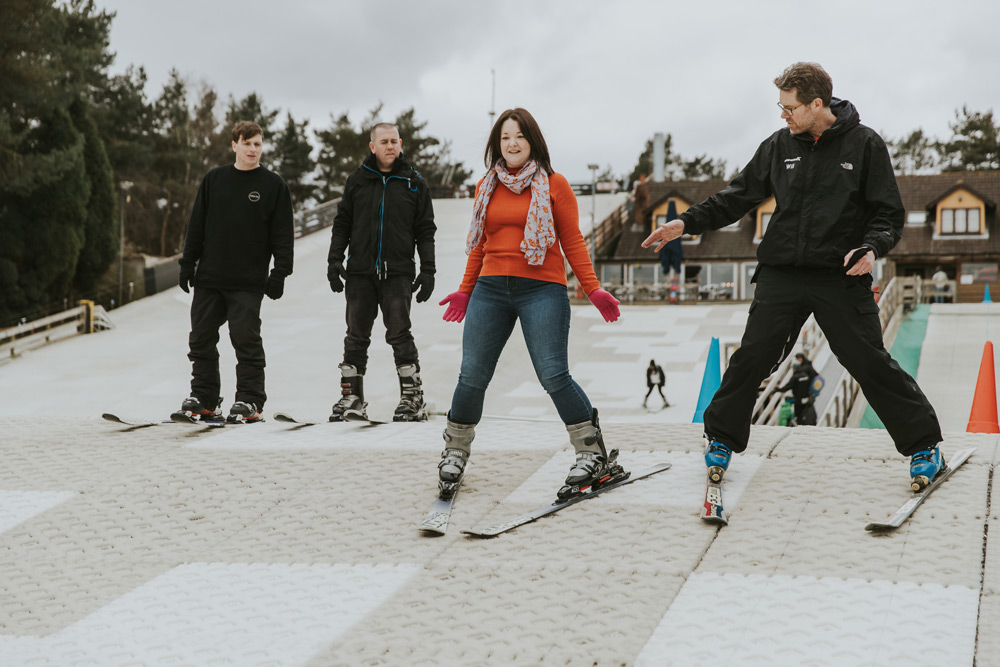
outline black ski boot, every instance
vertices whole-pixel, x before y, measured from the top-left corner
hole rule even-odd
[[[226,421],[230,423],[252,423],[262,421],[263,419],[259,410],[256,404],[242,401],[236,401],[231,408]]]
[[[567,430],[576,453],[576,460],[567,477],[564,486],[558,491],[557,499],[560,503],[582,494],[592,487],[596,489],[604,485],[626,478],[628,474],[617,462],[618,450],[607,452],[599,425],[597,408],[594,408],[591,421],[573,425],[567,425]]]
[[[363,391],[363,375],[359,374],[355,366],[347,364],[341,364],[339,368],[341,372],[341,383],[342,397],[333,407],[329,422],[341,422],[348,418],[368,419],[366,412],[367,403],[364,402]]]
[[[421,380],[418,366],[414,364],[409,364],[397,367],[397,371],[399,378],[401,397],[392,417],[394,422],[427,421],[426,406],[424,400]]]
[[[439,481],[440,497],[445,500],[449,499],[457,490],[461,483],[465,470],[466,465],[471,455],[471,444],[475,435],[475,424],[463,424],[452,422],[449,417],[443,435],[445,446],[439,466]]]
[[[219,409],[221,407],[222,399],[217,399],[216,405],[214,410],[208,408],[196,397],[191,396],[183,400],[180,412],[192,418],[202,421],[222,422],[226,419]]]

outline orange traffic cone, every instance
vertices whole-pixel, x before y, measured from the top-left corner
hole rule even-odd
[[[993,343],[988,341],[985,345],[969,420],[966,432],[975,433],[1000,433],[1000,424],[998,424],[998,418]]]

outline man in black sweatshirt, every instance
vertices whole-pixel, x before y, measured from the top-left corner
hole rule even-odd
[[[435,268],[434,245],[435,226],[431,200],[427,184],[402,153],[402,143],[396,126],[379,122],[371,130],[370,153],[363,163],[347,180],[334,222],[328,260],[328,279],[333,292],[346,292],[346,333],[341,371],[341,399],[333,406],[330,421],[367,418],[363,387],[374,320],[380,309],[386,329],[386,342],[392,346],[400,385],[400,399],[393,416],[393,421],[417,421],[427,419],[417,351],[411,331],[410,309],[413,293],[418,303],[425,302],[433,292]],[[420,260],[419,273],[414,260],[415,250]]]
[[[790,352],[806,319],[812,313],[840,362],[857,381],[869,403],[881,419],[900,453],[911,458],[911,485],[916,490],[927,485],[944,466],[938,445],[943,437],[933,408],[913,379],[893,360],[883,345],[878,306],[871,290],[874,261],[886,255],[901,238],[904,212],[885,142],[871,129],[861,124],[858,112],[850,102],[832,97],[832,80],[819,64],[796,62],[775,79],[783,121],[788,125],[762,142],[752,160],[726,188],[657,229],[641,244],[645,246],[730,225],[773,195],[777,205],[757,249],[756,288],[740,348],[733,355],[720,385],[704,415],[707,463],[711,479],[720,480],[733,454],[747,448],[752,411],[760,384]]]
[[[274,300],[283,296],[285,278],[292,273],[294,241],[292,205],[289,189],[281,177],[260,165],[263,142],[262,129],[255,122],[239,121],[232,130],[232,142],[236,163],[211,169],[202,180],[187,229],[179,279],[180,288],[187,293],[194,286],[188,356],[192,363],[191,396],[183,401],[182,411],[203,420],[221,420],[218,409],[222,401],[217,346],[220,326],[228,320],[230,337],[237,358],[235,402],[229,412],[228,421],[259,421],[265,400],[265,353],[262,345],[260,311],[263,294]],[[269,274],[272,256],[275,263]]]

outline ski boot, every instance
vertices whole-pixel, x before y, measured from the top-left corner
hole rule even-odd
[[[241,401],[237,401],[231,407],[226,421],[230,423],[252,423],[262,421],[261,413],[255,404]]]
[[[366,411],[367,404],[363,398],[363,375],[359,374],[355,366],[347,364],[341,364],[339,368],[341,372],[341,383],[342,397],[333,407],[329,422],[341,422],[348,418],[368,419]]]
[[[441,499],[448,500],[454,495],[460,485],[465,472],[465,468],[471,454],[471,446],[475,433],[475,425],[452,422],[449,417],[443,435],[445,442],[445,448],[442,454],[442,458],[438,466],[439,472],[439,486]]]
[[[597,409],[593,409],[591,421],[566,426],[571,441],[576,451],[576,460],[565,481],[565,485],[557,491],[557,502],[563,502],[584,493],[591,488],[596,488],[627,478],[629,474],[617,462],[618,450],[607,452],[599,425]]]
[[[424,400],[421,380],[418,366],[413,363],[396,367],[399,378],[401,397],[392,417],[394,422],[427,421],[426,406]]]
[[[931,448],[917,452],[911,456],[910,470],[911,482],[911,489],[915,492],[919,492],[926,488],[938,474],[947,469],[947,465],[941,454],[939,446],[935,445]]]
[[[226,421],[219,408],[222,402],[221,398],[218,399],[214,410],[208,408],[196,397],[191,396],[183,400],[180,412],[194,419],[207,422],[211,421],[216,422]]]
[[[717,441],[706,438],[708,442],[706,447],[705,456],[705,461],[708,468],[708,477],[711,482],[716,483],[721,482],[730,462],[733,451],[725,445]]]

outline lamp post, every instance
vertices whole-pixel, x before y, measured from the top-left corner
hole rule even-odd
[[[125,206],[130,200],[129,190],[133,187],[133,183],[129,181],[121,181],[119,185],[122,195],[122,199],[120,215],[120,242],[119,265],[119,282],[118,305],[120,308],[123,298],[123,269],[124,247],[125,234],[124,230],[125,222]]]
[[[588,169],[591,170],[592,177],[591,188],[592,201],[591,222],[591,262],[594,263],[596,259],[596,172],[599,167],[599,164],[588,164]]]

